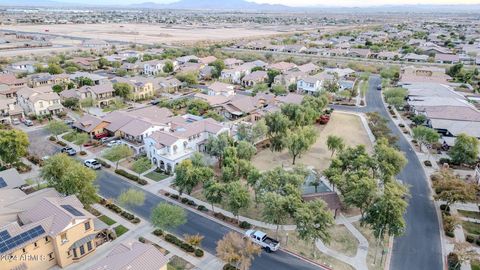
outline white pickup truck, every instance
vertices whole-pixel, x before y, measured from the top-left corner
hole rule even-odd
[[[280,246],[279,242],[267,236],[267,234],[261,231],[255,230],[248,230],[245,232],[245,236],[252,240],[255,243],[259,245],[268,252],[273,252],[278,250]]]

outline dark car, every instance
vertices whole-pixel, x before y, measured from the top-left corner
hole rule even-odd
[[[76,155],[77,151],[76,153],[76,150],[70,147],[65,147],[61,149],[61,150],[62,153],[66,153],[70,156],[72,156]]]
[[[382,90],[382,85],[378,85],[377,88],[377,90],[380,90],[378,91]]]

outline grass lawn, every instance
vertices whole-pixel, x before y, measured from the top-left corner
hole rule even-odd
[[[75,139],[75,132],[73,131],[70,132],[62,136],[63,139],[69,142],[73,142]]]
[[[479,235],[480,235],[480,223],[476,223],[465,221],[463,221],[461,225],[462,225],[463,229],[470,234]]]
[[[478,219],[480,220],[480,212],[472,211],[461,210],[457,210],[459,214],[465,217],[469,218]]]
[[[361,144],[366,145],[368,151],[371,151],[373,148],[366,131],[359,117],[355,115],[343,113],[334,112],[329,123],[324,126],[315,125],[315,127],[319,135],[316,142],[306,154],[297,159],[297,164],[303,164],[307,166],[312,166],[320,172],[327,168],[330,164],[331,158],[331,153],[327,147],[326,143],[328,135],[337,135],[344,139],[346,146],[355,146]],[[280,152],[273,152],[269,149],[264,149],[258,152],[252,160],[252,164],[262,171],[272,169],[278,166],[290,167],[292,163],[292,159],[287,150]]]
[[[128,229],[122,225],[118,225],[118,226],[114,228],[114,229],[116,233],[117,237],[119,237],[125,233],[128,232]]]
[[[157,182],[165,179],[171,176],[164,173],[160,172],[153,171],[145,175],[144,176],[152,180],[157,181]]]
[[[106,224],[110,226],[111,225],[115,224],[117,222],[115,221],[109,217],[105,215],[103,215],[99,217],[100,220]]]
[[[480,270],[480,261],[478,260],[474,260],[476,261],[472,261],[471,264],[471,270]]]
[[[368,85],[369,85],[368,81],[363,81],[361,85],[360,86],[360,91],[361,97],[365,97],[368,90]]]
[[[360,226],[360,222],[356,222],[352,224],[362,233],[362,234],[367,240],[369,244],[369,248],[367,258],[367,265],[369,266],[369,270],[383,270],[385,265],[385,259],[387,255],[385,253],[382,264],[380,264],[381,256],[381,248],[379,244],[379,246],[376,251],[377,251],[377,258],[375,266],[373,263],[375,255],[375,249],[377,242],[376,238],[374,237],[373,233],[369,228]],[[383,246],[384,248],[388,248],[388,239],[385,239],[381,242],[383,242]],[[391,253],[391,250],[387,251]]]
[[[335,225],[331,230],[331,234],[332,238],[330,242],[327,246],[332,249],[340,252],[348,256],[353,257],[356,253],[359,243],[357,239],[348,230],[344,225]]]

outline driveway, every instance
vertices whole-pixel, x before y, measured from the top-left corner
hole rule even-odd
[[[187,223],[172,231],[177,235],[190,234],[199,234],[205,236],[202,242],[202,248],[212,254],[216,254],[216,242],[220,240],[227,233],[232,230],[231,229],[196,213],[191,211],[187,211]],[[322,268],[299,259],[289,254],[282,251],[278,251],[274,253],[267,253],[263,252],[260,256],[256,257],[254,261],[251,269],[260,270],[305,270],[322,269]],[[99,171],[96,183],[99,187],[99,192],[103,197],[110,198],[115,198],[119,196],[122,191],[130,188],[134,188],[145,191],[107,171]],[[152,209],[159,203],[166,201],[151,192],[145,192],[145,202],[142,206],[130,207],[129,210],[143,218],[148,220]]]
[[[400,150],[404,152],[408,161],[407,165],[404,169],[397,177],[410,186],[410,192],[411,196],[405,216],[405,220],[407,225],[405,233],[401,237],[395,238],[390,269],[393,270],[411,270],[415,269],[430,270],[436,270],[443,269],[442,249],[440,235],[440,229],[435,207],[431,196],[427,178],[420,162],[410,145],[396,125],[394,124],[384,106],[381,97],[381,91],[376,90],[377,85],[381,84],[381,79],[376,76],[372,76],[369,81],[369,90],[367,94],[367,107],[361,108],[338,106],[333,106],[339,110],[362,112],[376,111],[389,120],[389,126],[392,131],[399,139],[397,144]]]

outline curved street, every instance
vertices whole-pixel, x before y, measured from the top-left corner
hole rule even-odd
[[[392,253],[392,257],[390,267],[391,270],[411,270],[415,269],[430,270],[436,270],[443,269],[441,244],[439,224],[434,203],[431,197],[430,191],[424,170],[414,151],[399,129],[393,122],[382,101],[381,92],[375,88],[381,83],[381,78],[377,76],[371,76],[369,82],[369,89],[367,93],[367,106],[363,108],[339,106],[334,106],[335,109],[340,110],[366,113],[367,112],[378,112],[388,120],[388,124],[393,134],[399,138],[397,144],[400,150],[404,152],[408,161],[404,170],[396,177],[411,187],[409,188],[411,196],[405,217],[407,226],[404,235],[395,239]]]

